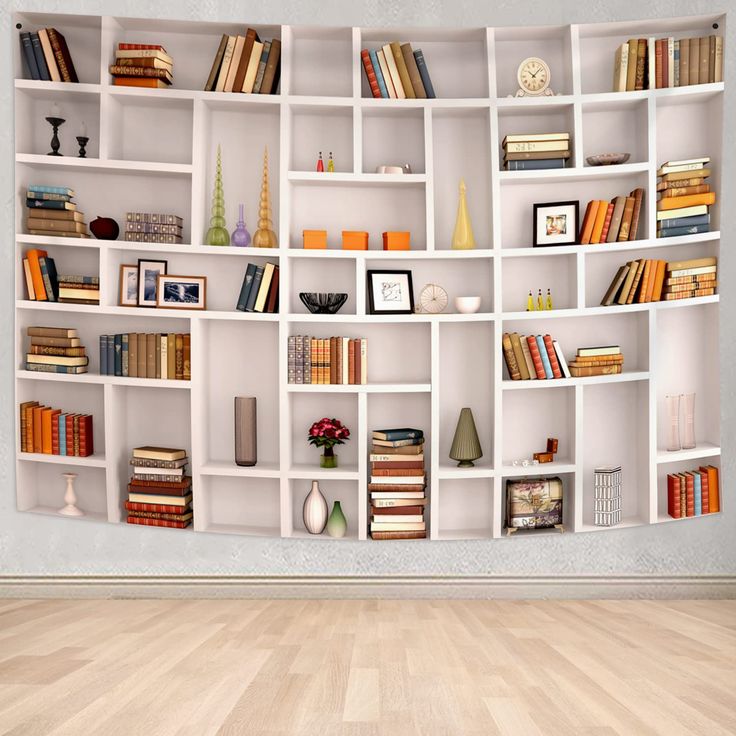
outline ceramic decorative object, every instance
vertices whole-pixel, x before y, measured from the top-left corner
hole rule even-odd
[[[466,194],[466,186],[464,180],[461,178],[459,188],[459,198],[456,221],[451,243],[452,249],[475,249],[475,241],[467,205]]]
[[[309,293],[303,292],[299,294],[300,299],[311,313],[316,314],[336,314],[348,299],[348,293]]]
[[[482,457],[482,452],[472,412],[470,408],[462,408],[449,454],[450,458],[458,461],[458,467],[473,467],[474,461]]]
[[[207,245],[220,246],[226,246],[230,244],[230,235],[226,228],[224,194],[222,182],[222,174],[221,151],[220,145],[218,144],[217,153],[215,181],[212,199],[210,226],[207,232],[205,240]]]
[[[323,448],[323,453],[320,458],[320,467],[325,468],[337,468],[337,458],[333,449],[335,445],[342,444],[350,438],[350,430],[342,424],[340,420],[333,418],[324,417],[311,426],[308,433],[308,442],[318,447]]]
[[[311,488],[304,501],[303,508],[303,520],[305,527],[310,534],[320,534],[324,531],[328,518],[328,504],[319,487],[318,481],[312,481]]]
[[[341,538],[345,536],[347,529],[347,522],[341,507],[340,501],[335,501],[333,505],[332,511],[327,522],[326,528],[328,535],[334,538]]]
[[[694,449],[696,446],[694,418],[695,393],[681,394],[681,401],[684,419],[682,437],[682,449]]]
[[[422,289],[419,295],[419,303],[416,311],[420,313],[433,314],[441,313],[447,307],[448,301],[448,295],[444,288],[436,284],[426,284]]]
[[[264,152],[264,158],[262,178],[262,183],[259,206],[259,211],[258,228],[253,237],[252,243],[254,247],[273,248],[278,247],[278,240],[276,234],[272,228],[269,182],[268,163],[268,149],[266,148]]]
[[[239,218],[236,227],[231,236],[231,246],[246,247],[251,244],[251,236],[245,225],[244,216],[244,205],[239,203]]]
[[[454,299],[456,309],[459,313],[466,314],[476,313],[479,309],[481,304],[481,296],[459,296]]]
[[[97,239],[108,240],[116,240],[119,234],[120,230],[118,223],[114,219],[107,217],[98,217],[90,223],[89,228],[90,230]]]
[[[58,514],[69,516],[84,516],[85,512],[79,509],[76,505],[77,499],[74,487],[74,480],[79,476],[75,473],[63,473],[62,476],[66,481],[66,489],[64,497],[65,506],[58,510]]]
[[[586,157],[586,162],[591,166],[596,166],[615,165],[624,163],[630,159],[630,153],[605,153]]]
[[[668,415],[667,436],[667,451],[677,451],[681,449],[679,416],[680,408],[680,395],[676,394],[666,396],[667,411]]]

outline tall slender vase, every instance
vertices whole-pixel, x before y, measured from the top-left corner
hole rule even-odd
[[[230,235],[226,228],[224,192],[222,181],[222,173],[221,150],[220,145],[218,145],[216,162],[215,181],[212,198],[210,225],[205,238],[207,245],[226,246],[230,244]]]
[[[340,501],[335,501],[329,518],[327,522],[327,533],[334,538],[341,538],[345,536],[347,529],[347,522],[342,510]]]
[[[461,178],[459,188],[459,199],[455,226],[451,245],[453,249],[475,249],[475,244],[474,236],[467,205],[466,194],[466,186],[464,180]]]
[[[683,405],[683,416],[684,417],[682,447],[684,449],[694,449],[696,445],[694,418],[695,393],[682,394],[681,400]]]
[[[680,395],[667,395],[666,398],[668,419],[667,430],[667,451],[677,451],[681,449],[680,436],[680,425],[679,421],[680,401]]]
[[[303,519],[305,527],[310,534],[321,534],[324,530],[327,523],[328,515],[328,507],[327,502],[320,490],[318,481],[312,481],[310,493],[306,496],[303,507]]]
[[[252,243],[254,247],[274,248],[278,246],[278,240],[276,234],[272,228],[272,215],[269,182],[268,159],[268,149],[266,148],[264,154],[264,159],[262,175],[262,184],[259,202],[258,223],[258,227],[253,236]]]

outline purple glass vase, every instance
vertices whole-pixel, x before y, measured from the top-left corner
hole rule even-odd
[[[251,236],[245,225],[244,218],[244,204],[239,204],[239,219],[236,227],[231,236],[231,246],[245,247],[251,244]]]

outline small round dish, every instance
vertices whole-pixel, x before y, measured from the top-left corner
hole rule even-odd
[[[601,166],[622,164],[629,160],[630,156],[630,153],[605,153],[587,157],[586,162],[591,166]]]

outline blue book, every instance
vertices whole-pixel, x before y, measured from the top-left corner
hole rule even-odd
[[[687,217],[665,219],[658,223],[658,227],[660,230],[664,230],[673,228],[706,224],[710,223],[710,214],[706,212],[706,214]]]
[[[540,354],[547,379],[553,379],[554,377],[549,358],[544,342],[543,337],[539,335],[535,337]]]
[[[121,375],[124,377],[128,377],[129,373],[129,337],[127,333],[122,335],[122,348],[121,352],[122,358],[122,368]]]
[[[253,281],[257,268],[255,264],[249,263],[247,267],[240,293],[237,303],[236,310],[241,311],[246,311],[246,308]]]
[[[44,257],[39,257],[38,261],[48,301],[53,302],[57,301],[56,297],[56,293],[50,278],[48,266]]]
[[[27,371],[40,372],[44,372],[64,374],[79,374],[87,372],[87,366],[69,366],[49,364],[26,363],[25,367]]]
[[[421,48],[413,51],[417,66],[427,97],[428,98],[437,98],[429,75],[427,66]]]
[[[510,171],[519,170],[535,170],[556,169],[565,168],[566,164],[566,159],[561,158],[557,159],[546,159],[512,160],[506,162],[506,170]]]
[[[66,187],[62,187],[42,185],[30,185],[26,188],[30,191],[33,191],[46,193],[61,194],[66,195],[72,197],[74,196],[74,191]]]
[[[66,414],[62,413],[63,414],[58,415],[58,422],[59,444],[59,454],[64,456],[67,454],[66,449]]]
[[[669,228],[665,230],[659,230],[656,237],[665,238],[698,233],[709,232],[709,224],[700,224],[702,225],[685,226],[673,228]]]
[[[107,335],[107,375],[114,375],[115,358],[114,341],[114,335]]]
[[[385,98],[389,97],[388,91],[385,82],[376,51],[372,49],[369,53],[374,70],[377,82],[381,93],[381,97]]]
[[[256,269],[248,296],[248,299],[246,305],[246,311],[253,312],[264,271],[264,267],[257,266]]]
[[[28,208],[43,209],[75,210],[76,206],[72,203],[59,200],[43,200],[26,198],[26,205]]]
[[[398,428],[396,429],[387,429],[377,430],[372,432],[372,438],[375,439],[385,441],[395,441],[411,439],[422,439],[424,435],[422,430],[411,428]]]
[[[107,335],[100,335],[99,339],[100,361],[100,375],[108,375],[107,352]]]
[[[41,79],[38,67],[32,45],[31,34],[27,32],[19,34],[23,53],[32,80],[39,80]]]
[[[31,43],[36,61],[37,66],[41,80],[46,81],[50,81],[50,76],[38,33],[36,32],[30,34],[31,36]]]
[[[695,516],[702,515],[702,492],[701,477],[699,472],[694,472],[692,473],[694,480],[694,512]]]
[[[122,376],[122,334],[116,334],[114,337],[114,376]]]

